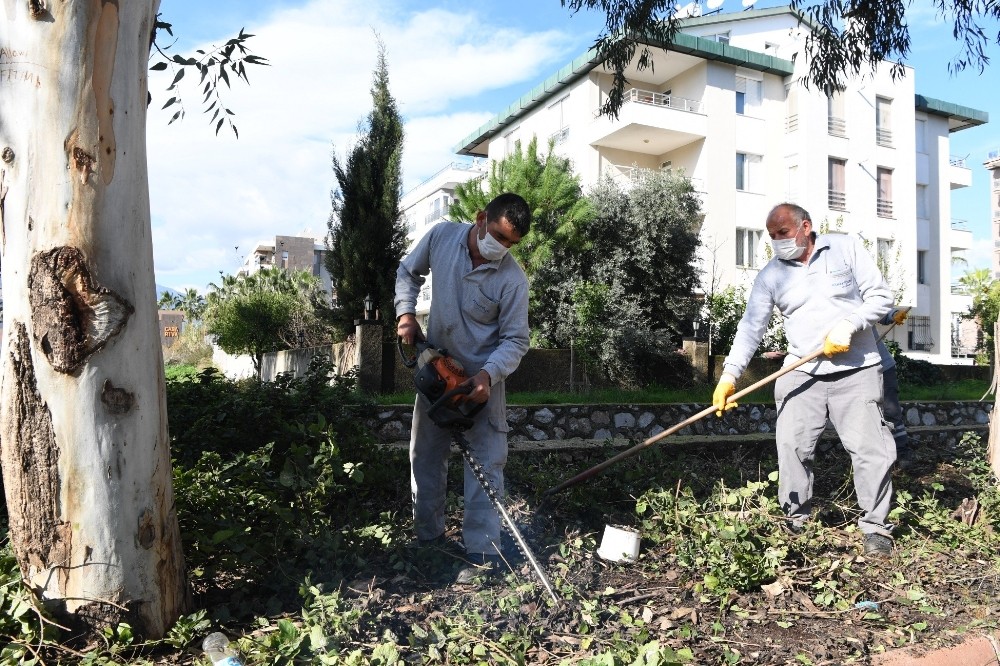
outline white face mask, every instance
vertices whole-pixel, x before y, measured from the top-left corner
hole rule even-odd
[[[797,245],[797,239],[794,237],[785,239],[771,240],[772,248],[776,257],[785,260],[794,260],[799,258],[804,252],[806,247]]]
[[[498,241],[486,229],[485,237],[481,238],[477,235],[477,242],[478,250],[481,256],[488,261],[497,261],[503,258],[508,252],[508,248]]]

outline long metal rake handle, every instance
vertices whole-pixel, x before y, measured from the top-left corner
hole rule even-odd
[[[714,405],[705,409],[664,431],[659,433],[597,465],[543,492],[543,498],[548,497],[558,492],[590,478],[598,474],[615,463],[632,456],[662,439],[690,425],[716,411]],[[781,376],[817,358],[823,353],[823,349],[819,349],[734,394],[727,399],[727,403],[732,402],[772,382]]]
[[[480,464],[475,459],[470,450],[468,441],[458,432],[454,432],[454,439],[463,456],[508,530],[514,538],[520,550],[528,560],[548,593],[556,604],[559,604],[559,599],[556,595],[551,584],[514,521],[507,511],[490,482],[486,477]]]

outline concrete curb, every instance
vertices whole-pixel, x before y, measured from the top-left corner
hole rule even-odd
[[[955,645],[926,652],[918,646],[895,649],[873,658],[871,662],[872,666],[997,666],[1000,662],[1000,631],[987,635],[969,635],[961,642]]]

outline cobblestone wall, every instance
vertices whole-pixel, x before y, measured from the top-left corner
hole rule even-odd
[[[578,405],[510,406],[507,411],[510,442],[544,442],[577,439],[583,440],[632,439],[641,441],[658,434],[694,416],[709,406],[702,404],[677,404],[663,405],[642,404],[638,405]],[[986,430],[992,402],[911,402],[902,404],[908,426],[916,432],[926,429],[955,429]],[[719,418],[711,414],[694,422],[676,433],[680,436],[735,436],[766,433],[773,433],[777,414],[773,405],[742,404]],[[371,427],[383,442],[403,442],[409,440],[412,406],[387,406],[382,408]]]

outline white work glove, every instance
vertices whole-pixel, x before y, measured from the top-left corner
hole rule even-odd
[[[854,324],[850,321],[845,319],[841,321],[832,328],[825,339],[823,352],[827,357],[831,357],[835,354],[845,352],[849,350],[852,337],[856,330]]]

